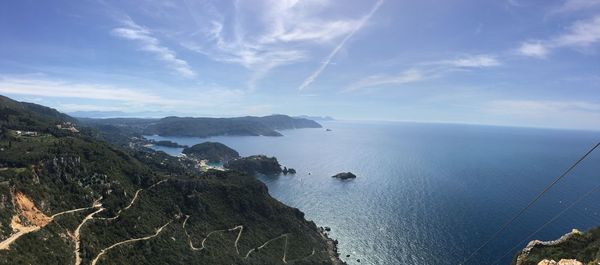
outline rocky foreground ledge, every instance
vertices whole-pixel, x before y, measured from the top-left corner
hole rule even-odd
[[[572,265],[595,264],[599,264],[600,260],[600,228],[596,228],[584,233],[575,229],[555,240],[547,241],[533,240],[516,256],[512,263],[515,265]]]

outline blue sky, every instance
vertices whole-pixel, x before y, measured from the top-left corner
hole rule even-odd
[[[0,93],[21,100],[50,106],[65,112],[86,111],[116,111],[134,115],[157,116],[171,115],[206,116],[266,115],[276,113],[295,115],[329,115],[340,119],[448,122],[588,129],[600,130],[600,0],[485,0],[421,1],[379,0],[304,0],[203,1],[185,0],[153,1],[35,1],[6,1],[0,11]]]

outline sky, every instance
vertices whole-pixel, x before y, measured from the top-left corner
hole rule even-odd
[[[159,117],[168,115],[220,117],[275,114],[327,116],[348,120],[407,121],[482,124],[600,130],[600,0],[456,0],[450,1],[428,0],[411,1],[393,0],[174,0],[152,1],[63,0],[51,1],[5,1],[0,9],[0,93],[18,100],[46,105],[68,113],[97,112],[123,116]]]

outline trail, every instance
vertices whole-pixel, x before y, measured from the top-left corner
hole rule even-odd
[[[286,260],[287,253],[287,249],[289,237],[287,236],[285,236],[284,252],[282,259],[283,263],[287,263]]]
[[[144,190],[145,189],[138,189],[135,193],[132,199],[129,204],[125,207],[119,210],[115,216],[111,217],[104,217],[96,218],[94,219],[105,220],[114,220],[118,218],[123,211],[127,210],[131,207],[133,206],[133,205],[136,201],[138,197],[140,192]],[[166,182],[169,179],[164,179],[148,187],[146,190],[149,190],[162,183]]]
[[[284,263],[293,263],[300,260],[307,259],[313,256],[316,252],[314,248],[313,247],[311,254],[307,255],[307,256],[292,260],[286,262],[285,260]]]
[[[191,216],[187,215],[182,225],[184,232],[188,238],[190,248],[195,251],[200,251],[206,248],[205,243],[206,241],[212,234],[220,232],[227,232],[234,231],[239,229],[240,231],[237,236],[234,245],[236,249],[237,254],[239,255],[238,244],[238,242],[241,236],[241,234],[243,230],[243,226],[241,225],[228,229],[224,229],[216,230],[209,232],[205,238],[201,241],[201,247],[199,248],[194,246],[192,242],[191,237],[185,228],[188,219]]]
[[[62,215],[81,211],[101,206],[96,200],[91,207],[87,207],[69,210],[57,213],[51,216],[47,216],[36,207],[32,200],[22,193],[19,192],[14,195],[17,205],[18,213],[14,215],[11,221],[11,228],[17,232],[11,235],[11,236],[0,243],[0,250],[5,250],[9,249],[10,245],[16,241],[16,240],[25,235],[39,230],[55,220],[55,218]],[[31,225],[23,225],[19,216],[21,216],[28,220]]]
[[[125,240],[114,244],[104,249],[92,260],[91,265],[95,265],[102,256],[109,250],[118,246],[130,243],[151,239],[159,235],[162,230],[170,224],[173,220],[169,221],[169,222],[157,229],[155,233],[146,237],[136,238]]]
[[[75,242],[74,257],[75,255],[75,265],[80,265],[81,263],[80,250],[81,245],[80,234],[81,229],[86,222],[92,219],[94,215],[106,209],[102,208],[101,208],[86,216],[78,226],[74,232],[73,236],[72,237]]]
[[[130,202],[127,206],[119,210],[115,216],[111,217],[106,217],[96,218],[94,219],[105,220],[114,220],[118,218],[122,212],[128,209],[134,204],[137,199],[139,194],[143,189],[139,189],[135,192],[134,196]]]
[[[286,233],[274,238],[267,241],[262,245],[256,248],[251,249],[243,258],[246,259],[250,256],[250,254],[254,252],[255,250],[259,250],[265,247],[270,243],[281,238],[286,237],[286,242],[284,251],[284,255],[282,259],[286,264],[285,259],[285,258],[287,246],[287,238],[289,235],[289,233]]]
[[[167,181],[168,181],[168,179],[164,179],[154,184],[149,187],[148,186],[148,190],[153,188],[158,185]]]
[[[209,232],[206,236],[201,242],[201,247],[195,247],[192,242],[191,237],[187,231],[186,226],[188,220],[190,216],[186,215],[182,225],[184,232],[188,238],[190,248],[194,251],[200,251],[206,248],[205,242],[211,235],[216,233],[223,232],[229,232],[234,231],[239,229],[234,245],[237,254],[240,255],[239,250],[238,244],[242,234],[244,228],[242,224],[235,227],[228,229],[224,229],[216,230]],[[248,251],[246,255],[241,258],[247,259],[252,253],[265,247],[272,242],[285,237],[283,254],[282,258],[282,262],[286,264],[288,263],[287,258],[287,253],[290,233],[286,233],[271,239],[267,241],[260,246],[252,249]],[[299,258],[292,261],[296,261],[312,257],[315,253],[314,247],[312,251],[308,256]]]
[[[82,211],[94,208],[96,207],[92,206],[91,207],[87,207],[75,209],[62,212],[58,213],[55,214],[50,217],[53,219],[57,217],[65,214],[72,213],[80,211]]]
[[[236,251],[237,254],[239,255],[238,243],[240,238],[241,238],[241,235],[243,231],[243,226],[239,225],[241,226],[239,226],[235,228],[240,228],[240,231],[239,231],[235,241],[234,244]]]
[[[12,224],[10,225],[14,228],[12,229],[18,231],[12,235],[8,238],[0,243],[0,250],[7,250],[11,244],[15,242],[17,239],[26,234],[40,230],[43,227],[35,226],[23,226],[19,224]],[[14,223],[14,220],[13,222],[10,223]]]

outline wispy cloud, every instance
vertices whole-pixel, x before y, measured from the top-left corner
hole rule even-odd
[[[420,81],[427,77],[420,71],[416,69],[410,69],[408,70],[396,75],[383,75],[381,74],[377,75],[373,75],[360,80],[348,87],[345,91],[353,91],[371,87],[383,86],[396,85],[400,85]]]
[[[531,57],[544,58],[546,57],[549,52],[549,48],[547,47],[539,41],[529,41],[531,42],[526,42],[521,45],[518,49],[518,52],[522,55]]]
[[[444,60],[420,63],[409,69],[396,75],[382,74],[375,74],[359,80],[347,87],[344,91],[347,92],[359,90],[367,88],[372,88],[384,86],[397,86],[441,77],[451,72],[493,67],[501,65],[501,62],[493,55],[483,54],[477,55],[466,55],[450,60]]]
[[[600,0],[566,0],[563,4],[554,9],[553,9],[551,13],[565,13],[579,11],[584,10],[588,10],[592,8],[596,8],[600,7]]]
[[[600,14],[590,19],[578,21],[571,26],[568,31],[549,39],[543,40],[532,40],[524,42],[517,50],[521,55],[533,57],[543,58],[553,50],[560,48],[587,48],[600,42]]]
[[[361,29],[364,25],[373,15],[380,7],[383,3],[383,0],[379,0],[372,8],[369,13],[360,20],[355,26],[346,36],[329,54],[324,60],[324,62],[309,76],[305,79],[298,89],[303,90],[314,82],[318,77],[327,67],[331,61],[343,47],[346,43],[357,31]]]
[[[186,40],[181,41],[181,45],[191,50],[202,54],[216,61],[241,65],[252,72],[247,84],[252,90],[259,81],[275,68],[303,61],[310,57],[310,47],[327,45],[356,29],[358,24],[362,23],[362,19],[332,18],[325,18],[321,15],[333,3],[329,1],[316,0],[296,1],[263,0],[250,2],[237,1],[234,5],[233,12],[217,11],[215,7],[203,5],[202,9],[194,8],[196,3],[185,2],[189,14],[198,30]],[[205,10],[202,16],[198,15],[199,10]],[[199,33],[203,38],[198,38]]]
[[[12,95],[21,95],[63,99],[78,99],[89,100],[95,104],[76,104],[66,105],[70,111],[75,110],[75,107],[81,107],[80,111],[93,109],[93,106],[100,106],[106,103],[110,103],[121,106],[152,106],[162,108],[191,108],[216,106],[237,101],[244,96],[244,92],[241,90],[218,87],[202,87],[194,88],[195,92],[202,95],[202,98],[188,97],[181,98],[173,97],[167,97],[148,91],[110,85],[94,84],[70,81],[58,80],[39,78],[25,78],[9,76],[0,76],[0,93]]]
[[[156,103],[162,101],[159,96],[137,90],[125,88],[119,88],[103,85],[88,84],[73,82],[56,80],[38,79],[31,79],[8,77],[0,77],[0,92],[9,94],[37,96],[47,97],[92,99],[101,100],[127,101],[149,103]]]
[[[447,65],[448,64],[455,67],[468,68],[480,68],[497,66],[501,65],[496,56],[490,55],[470,55],[464,57],[449,61],[447,61]]]
[[[139,44],[141,50],[155,54],[158,59],[166,63],[168,67],[184,77],[189,78],[195,77],[196,74],[185,60],[178,58],[175,52],[169,48],[161,44],[159,40],[155,37],[152,34],[148,29],[137,24],[130,18],[122,19],[123,26],[114,29],[110,32],[115,36],[125,39],[135,41]]]

